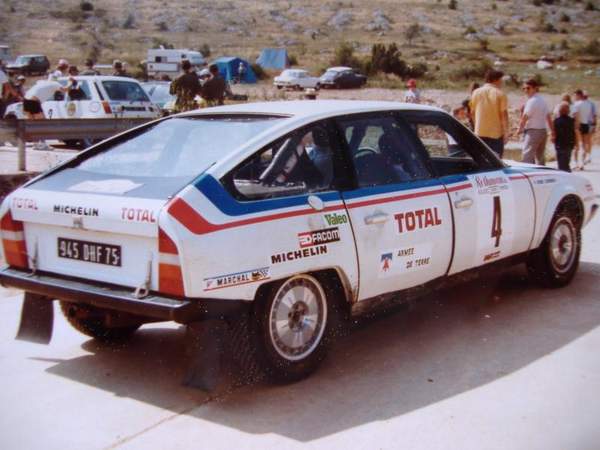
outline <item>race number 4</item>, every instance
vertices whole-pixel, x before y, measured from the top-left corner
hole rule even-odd
[[[491,237],[495,239],[495,247],[498,247],[500,243],[500,239],[502,234],[502,228],[501,223],[502,221],[500,196],[493,196],[493,216],[491,233]]]

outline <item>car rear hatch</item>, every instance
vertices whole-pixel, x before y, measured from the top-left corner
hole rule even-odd
[[[125,78],[121,80],[104,80],[99,83],[102,87],[103,107],[106,113],[111,114],[115,114],[124,118],[155,117],[159,116],[160,110],[151,101],[139,83]]]
[[[55,190],[56,180],[47,179],[16,192],[10,199],[9,212],[3,217],[2,230],[4,249],[8,253],[5,237],[21,238],[21,246],[26,249],[27,260],[16,261],[20,267],[130,287],[158,290],[159,233],[158,216],[166,201],[162,199],[144,198],[118,195],[118,191],[135,188],[134,184],[123,179],[75,181],[66,191]],[[19,239],[14,239],[13,248],[19,245]],[[15,262],[6,256],[8,264]],[[6,237],[7,231],[13,232]]]

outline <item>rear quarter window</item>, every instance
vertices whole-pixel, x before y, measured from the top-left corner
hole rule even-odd
[[[139,84],[131,81],[111,80],[101,82],[110,100],[117,101],[150,101],[147,95]]]

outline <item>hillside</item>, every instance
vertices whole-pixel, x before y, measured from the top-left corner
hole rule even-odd
[[[363,3],[352,1],[281,0],[263,1],[233,0],[220,1],[149,0],[5,0],[0,22],[0,42],[11,44],[14,53],[45,52],[53,62],[62,56],[78,64],[88,55],[105,64],[115,58],[125,59],[133,67],[144,57],[146,49],[161,42],[196,49],[208,46],[213,56],[235,54],[254,60],[261,48],[269,46],[286,46],[302,66],[318,71],[329,63],[338,44],[343,41],[351,42],[358,56],[369,54],[372,44],[396,42],[408,62],[425,62],[430,70],[426,82],[439,87],[463,86],[467,81],[451,73],[483,60],[502,61],[505,70],[522,76],[532,72],[531,63],[544,55],[560,60],[561,70],[548,71],[543,75],[553,90],[582,83],[599,93],[597,68],[600,63],[600,1],[547,0],[503,1],[457,0],[455,9],[450,9],[448,0],[373,0]],[[394,81],[383,79],[378,81],[383,86]],[[407,30],[412,30],[410,46]]]

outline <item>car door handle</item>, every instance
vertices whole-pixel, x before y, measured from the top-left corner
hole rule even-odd
[[[388,221],[389,219],[389,214],[379,212],[369,216],[364,217],[365,224],[369,225],[378,224],[382,224]]]
[[[467,197],[463,197],[458,200],[457,199],[454,203],[455,208],[468,208],[473,205],[473,201],[471,198]]]

